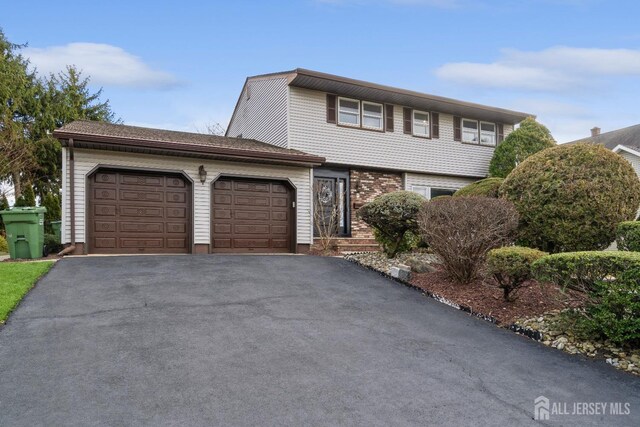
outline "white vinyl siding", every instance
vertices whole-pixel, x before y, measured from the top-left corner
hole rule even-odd
[[[394,116],[395,130],[391,132],[364,132],[360,129],[340,126],[326,122],[326,93],[312,90],[290,87],[289,126],[289,147],[325,157],[328,163],[339,165],[380,168],[405,171],[481,177],[485,176],[495,147],[464,144],[453,139],[453,115],[440,113],[439,118],[440,139],[428,141],[403,133],[403,105],[394,105]],[[513,126],[504,124],[505,138],[510,132]]]
[[[85,242],[87,175],[98,165],[118,167],[184,172],[193,180],[193,196],[194,244],[210,244],[210,206],[211,184],[220,174],[289,179],[296,188],[297,244],[311,244],[311,198],[310,193],[311,169],[302,167],[282,166],[185,158],[81,149],[75,149],[75,196],[76,242]],[[63,151],[63,218],[64,224],[62,234],[63,241],[68,244],[70,240],[69,201],[69,186],[68,149]],[[207,172],[207,181],[203,185],[198,178],[198,166],[202,164]]]
[[[640,178],[640,157],[637,156],[631,153],[624,151],[620,151],[619,154],[628,161],[629,161],[636,172],[636,173]]]
[[[271,78],[267,79],[249,80],[240,96],[237,107],[229,124],[227,135],[231,137],[237,137],[241,135],[243,138],[254,139],[281,147],[287,147],[288,82],[286,78]]]

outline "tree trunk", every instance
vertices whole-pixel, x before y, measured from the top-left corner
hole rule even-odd
[[[14,172],[12,175],[14,186],[14,195],[16,201],[22,194],[22,184],[20,174],[19,172]]]

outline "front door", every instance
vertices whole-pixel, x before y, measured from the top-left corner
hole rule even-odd
[[[347,191],[347,181],[345,178],[327,177],[321,177],[315,176],[314,181],[314,233],[316,237],[327,234],[332,229],[336,235],[343,236],[348,235],[347,200],[348,196]]]

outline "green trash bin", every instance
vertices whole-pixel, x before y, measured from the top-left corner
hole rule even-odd
[[[6,237],[9,248],[10,256],[13,259],[23,258],[30,259],[38,258],[43,256],[44,238],[44,214],[47,208],[41,207],[18,207],[7,210],[0,211],[6,230]]]
[[[56,241],[59,245],[61,242],[61,221],[51,221],[50,223],[54,234],[56,237]]]

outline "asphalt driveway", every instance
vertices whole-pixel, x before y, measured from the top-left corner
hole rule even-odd
[[[21,304],[0,333],[0,425],[368,425],[533,425],[534,398],[542,395],[572,411],[575,403],[617,402],[629,404],[630,415],[551,415],[550,424],[640,425],[640,380],[603,364],[564,354],[469,316],[341,259],[292,256],[140,256],[71,258],[60,261]]]

